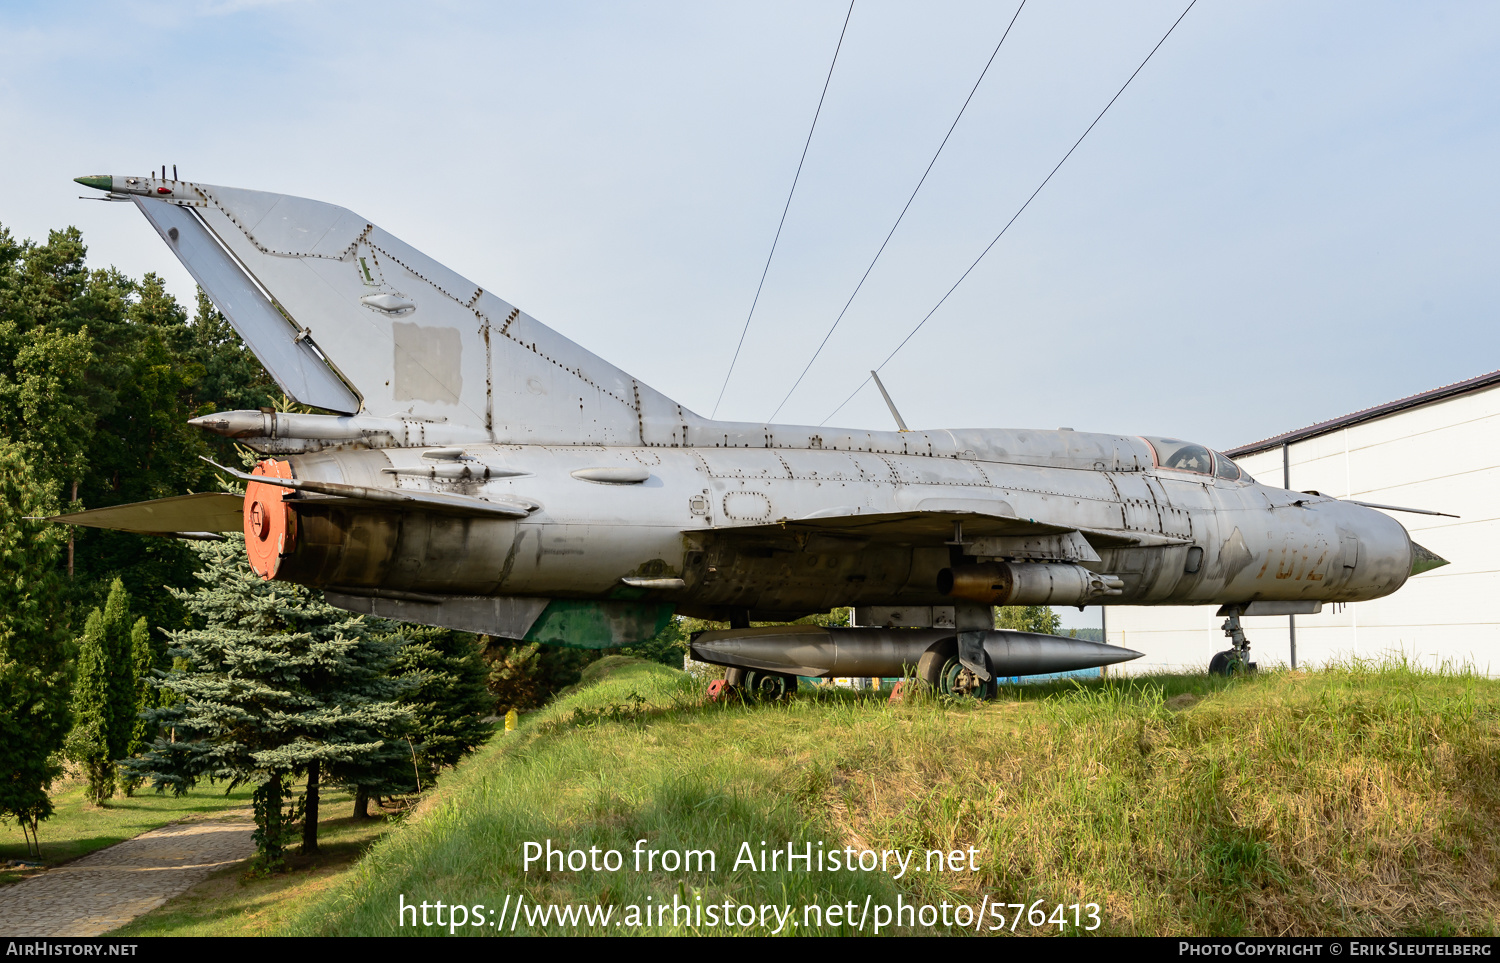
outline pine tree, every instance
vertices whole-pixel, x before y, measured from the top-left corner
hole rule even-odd
[[[682,618],[673,617],[655,637],[637,644],[616,650],[619,654],[660,663],[679,670],[683,669],[689,641],[688,633],[684,629]]]
[[[319,786],[327,766],[345,765],[380,752],[409,725],[409,715],[397,701],[410,682],[390,675],[399,643],[377,637],[366,620],[328,605],[318,593],[293,584],[262,581],[247,567],[241,535],[197,547],[205,563],[201,589],[177,595],[204,628],[171,632],[172,655],[187,661],[158,684],[179,700],[151,713],[153,723],[172,727],[176,741],[158,737],[149,752],[127,764],[132,774],[180,794],[204,778],[255,786],[256,840],[263,862],[274,865],[281,858],[289,825],[300,813],[303,823],[302,852],[316,852]],[[304,775],[307,785],[299,802],[290,799],[291,782]]]
[[[58,558],[66,536],[55,527],[24,521],[26,516],[49,515],[57,509],[45,483],[35,478],[14,445],[0,442],[0,820],[17,819],[28,837],[28,849],[36,856],[36,825],[54,811],[47,791],[60,770],[53,758],[62,745],[69,721],[64,628],[56,604]]]
[[[488,667],[488,686],[498,712],[514,707],[522,711],[539,707],[559,691],[578,682],[585,667],[602,656],[604,651],[538,644],[489,636],[480,636],[481,654]]]

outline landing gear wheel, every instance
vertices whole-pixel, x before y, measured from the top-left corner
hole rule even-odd
[[[955,656],[956,646],[950,643],[946,645],[939,645],[923,653],[918,662],[915,673],[915,679],[924,683],[932,693],[940,690],[942,672],[947,660]]]
[[[918,663],[916,678],[924,682],[935,692],[948,695],[973,696],[986,700],[995,697],[998,685],[993,681],[984,683],[970,670],[962,665],[958,659],[956,641],[937,646],[923,654]]]
[[[798,683],[797,677],[792,675],[759,670],[746,670],[743,683],[745,691],[753,697],[763,701],[778,701],[789,699],[796,691]]]
[[[961,664],[958,658],[955,654],[944,662],[937,689],[940,693],[961,696],[971,696],[988,700],[994,693],[994,683],[983,681],[969,669]]]
[[[1222,626],[1223,633],[1230,639],[1233,647],[1215,654],[1209,665],[1210,674],[1225,677],[1253,672],[1257,665],[1249,660],[1250,644],[1243,631],[1240,621],[1240,607],[1227,607],[1220,612],[1228,616]]]
[[[1210,675],[1225,677],[1244,674],[1255,669],[1255,663],[1247,663],[1232,649],[1218,652],[1212,658],[1209,664],[1209,671]]]

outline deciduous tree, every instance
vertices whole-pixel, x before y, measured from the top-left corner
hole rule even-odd
[[[1047,634],[1056,634],[1061,624],[1061,618],[1049,606],[1041,605],[1031,606],[1006,606],[997,608],[995,623],[996,627],[1006,629]]]
[[[54,759],[69,725],[68,688],[65,666],[65,632],[55,600],[58,579],[56,566],[64,535],[56,529],[25,521],[25,517],[50,514],[57,508],[45,486],[35,479],[15,445],[0,441],[0,819],[17,818],[27,835],[29,848],[36,854],[36,825],[54,811],[47,791],[59,771]]]

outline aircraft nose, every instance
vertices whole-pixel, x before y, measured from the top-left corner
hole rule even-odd
[[[1417,543],[1412,540],[1411,544],[1412,554],[1412,561],[1409,575],[1413,576],[1449,564],[1449,561]]]

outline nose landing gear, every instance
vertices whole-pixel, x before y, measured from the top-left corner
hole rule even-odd
[[[1232,648],[1216,653],[1209,663],[1209,674],[1226,677],[1251,672],[1257,668],[1256,663],[1250,661],[1249,654],[1250,645],[1240,623],[1240,612],[1236,609],[1231,609],[1222,627],[1225,634],[1231,639]]]

